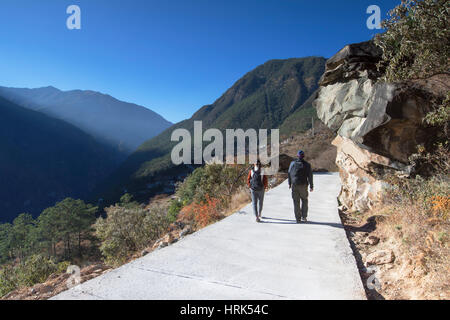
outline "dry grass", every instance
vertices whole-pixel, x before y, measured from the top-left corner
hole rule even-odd
[[[392,269],[390,273],[385,274],[384,280],[391,284],[385,288],[387,297],[394,299],[450,299],[450,274],[449,265],[450,249],[448,243],[448,236],[450,232],[449,220],[436,217],[431,217],[424,213],[421,207],[416,205],[402,205],[391,205],[379,211],[387,217],[377,228],[377,233],[382,235],[385,239],[385,246],[395,251],[397,258],[396,268]]]
[[[365,270],[367,266],[366,258],[370,253],[381,250],[389,250],[395,254],[395,262],[378,266],[376,275],[382,287],[375,291],[367,290],[369,298],[400,299],[450,299],[450,251],[449,244],[450,226],[449,213],[450,209],[448,176],[440,176],[425,180],[420,178],[405,180],[400,185],[396,185],[385,194],[384,203],[378,207],[363,214],[355,213],[343,215],[343,220],[360,261],[361,274],[364,281],[368,275]],[[378,237],[380,241],[376,246],[368,245],[365,241],[369,235]]]
[[[251,197],[249,189],[245,187],[241,187],[237,192],[232,195],[230,203],[230,207],[227,210],[225,214],[227,216],[235,212],[240,210],[244,207],[251,202]]]

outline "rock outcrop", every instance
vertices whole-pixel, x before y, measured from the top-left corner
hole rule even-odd
[[[387,173],[409,174],[411,169],[407,165],[409,156],[417,150],[417,144],[429,145],[434,128],[423,126],[423,118],[432,108],[432,99],[440,92],[432,92],[429,82],[412,81],[405,83],[387,83],[376,80],[381,76],[375,64],[381,59],[381,51],[371,41],[357,44],[348,45],[327,61],[326,70],[320,81],[320,87],[317,98],[314,102],[319,118],[331,129],[339,134],[333,143],[338,149],[336,163],[340,170],[342,189],[339,199],[344,208],[351,211],[364,211],[370,208],[377,202],[386,183],[380,178]]]

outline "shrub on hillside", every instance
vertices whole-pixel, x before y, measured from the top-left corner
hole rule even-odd
[[[222,205],[226,207],[228,205],[232,195],[237,189],[245,184],[245,176],[247,173],[247,166],[243,165],[209,164],[203,167],[197,168],[178,188],[176,194],[183,205],[186,205],[195,202],[199,203],[207,201],[207,197],[212,195],[221,202]]]
[[[188,219],[189,214],[186,212],[193,212],[194,208],[199,208],[210,202],[212,197],[218,208],[224,209],[229,207],[233,195],[245,185],[245,177],[247,173],[247,165],[236,165],[216,164],[208,164],[202,167],[195,169],[183,182],[178,185],[175,195],[177,198],[171,201],[168,211],[168,216],[171,222],[175,221],[178,217],[178,215],[183,208],[187,207],[184,213],[183,219],[194,220],[192,217]],[[215,214],[211,214],[214,218],[208,218],[204,220],[217,221]],[[209,224],[209,222],[203,222],[199,225]]]
[[[104,257],[107,264],[114,266],[124,263],[131,254],[148,246],[150,242],[156,240],[166,231],[170,221],[167,217],[166,212],[159,208],[155,208],[148,210],[136,205],[131,207],[128,202],[127,206],[115,205],[105,209],[107,216],[106,218],[99,218],[95,224],[95,231],[96,235],[101,241],[100,250]]]
[[[450,194],[449,176],[445,175],[438,175],[426,179],[420,176],[408,179],[392,177],[389,179],[390,185],[387,190],[386,197],[386,201],[394,205],[409,206],[418,207],[425,218],[433,216],[433,208],[436,208],[434,201],[447,198]]]
[[[449,22],[450,2],[446,0],[402,0],[401,4],[389,12],[390,18],[382,23],[382,27],[387,31],[377,35],[374,40],[377,45],[382,48],[383,52],[382,60],[379,66],[382,69],[386,68],[384,80],[389,81],[398,81],[417,78],[425,78],[437,73],[448,73],[450,54],[450,33]]]
[[[436,217],[441,217],[446,220],[449,218],[450,208],[450,195],[436,195],[431,197],[431,203],[432,205],[431,210],[432,214]]]
[[[44,255],[31,255],[18,267],[17,272],[17,276],[18,282],[20,286],[31,286],[37,283],[44,282],[50,275],[58,270],[58,266],[53,260],[43,256]]]
[[[182,202],[178,199],[172,199],[169,205],[168,210],[167,216],[168,218],[170,223],[172,223],[176,221],[179,213],[183,206]]]
[[[448,127],[450,120],[450,92],[448,92],[444,100],[441,105],[437,106],[434,110],[430,112],[426,115],[424,120],[426,124],[433,126],[438,126],[443,128],[443,133],[448,140]]]
[[[7,294],[13,290],[17,287],[17,282],[16,269],[9,265],[5,265],[0,268],[0,297],[2,297]]]
[[[56,272],[61,273],[66,271],[62,268],[68,263],[62,263],[58,264],[52,259],[42,255],[33,254],[17,265],[7,264],[0,269],[0,297],[1,297],[17,288],[33,286],[34,284],[45,282],[50,275]]]
[[[8,223],[4,223],[6,224],[0,224],[0,264],[2,264],[6,262],[11,259],[12,252],[11,252],[12,230],[13,226]]]
[[[199,202],[192,202],[191,204],[187,205],[181,209],[179,217],[180,220],[193,225],[198,229],[205,227],[214,222],[218,221],[223,218],[221,211],[219,199],[209,197],[209,195],[205,195],[205,201]]]

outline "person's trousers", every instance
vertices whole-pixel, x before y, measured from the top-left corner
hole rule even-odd
[[[256,217],[260,217],[262,212],[264,197],[264,190],[259,191],[251,190],[251,195],[253,207],[253,211]]]
[[[292,195],[294,206],[294,210],[295,216],[297,221],[300,221],[301,218],[307,218],[308,210],[308,185],[298,185],[294,184],[293,186],[292,184]],[[301,207],[300,204],[300,200],[301,202]]]

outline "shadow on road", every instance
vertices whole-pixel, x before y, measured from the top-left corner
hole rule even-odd
[[[292,222],[286,221],[279,221],[277,222],[276,220],[268,221],[261,220],[260,223],[273,224],[297,224],[297,222],[295,221],[290,221]]]
[[[279,218],[275,218],[265,217],[263,215],[262,219],[271,220],[269,221],[261,221],[261,223],[265,223],[284,224],[296,224],[298,223],[294,220],[284,219]],[[309,221],[303,224],[318,225],[325,225],[337,228],[341,228],[342,230],[343,226],[340,224],[336,223],[322,222]]]
[[[265,219],[277,221],[281,221],[292,222],[296,223],[296,221],[295,220],[285,219],[279,218],[275,218],[265,217],[263,216],[260,218]]]
[[[305,224],[325,225],[337,228],[343,229],[343,228],[342,224],[337,223],[325,222],[321,222],[309,221]]]

